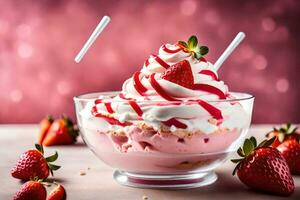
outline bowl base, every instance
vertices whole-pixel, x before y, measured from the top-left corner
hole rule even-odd
[[[116,182],[122,185],[139,188],[145,188],[168,189],[187,189],[200,187],[208,185],[214,183],[217,179],[217,175],[212,171],[204,173],[199,173],[183,174],[185,175],[179,174],[160,175],[152,174],[141,174],[128,172],[117,170],[115,170],[113,176]]]

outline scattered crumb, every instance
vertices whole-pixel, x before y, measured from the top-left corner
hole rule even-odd
[[[143,198],[143,200],[148,200],[149,199],[148,196],[144,195]]]
[[[213,118],[209,118],[211,119],[208,119],[208,122],[211,124],[215,125],[219,122],[215,119]]]
[[[88,167],[87,170],[90,170],[92,168]]]
[[[82,171],[80,171],[80,176],[82,176],[86,175],[86,172]]]

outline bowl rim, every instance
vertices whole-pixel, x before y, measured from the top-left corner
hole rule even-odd
[[[75,102],[78,101],[87,101],[87,102],[91,101],[95,101],[100,96],[109,96],[113,97],[116,96],[122,92],[120,91],[107,91],[103,92],[94,92],[86,93],[72,97]],[[247,93],[237,92],[229,92],[229,94],[232,94],[236,96],[241,96],[233,99],[229,99],[209,100],[204,100],[206,102],[218,103],[219,102],[233,102],[250,100],[255,98],[255,96],[251,94]],[[178,101],[158,100],[136,100],[137,103],[148,103],[146,102],[153,103],[167,103],[165,102],[171,103],[169,102],[178,103],[183,103],[186,101]],[[125,100],[113,100],[113,102],[123,102],[127,100]],[[94,97],[89,97],[91,98],[85,97],[89,95],[90,96],[96,96]],[[196,99],[198,100],[202,100],[201,98]]]

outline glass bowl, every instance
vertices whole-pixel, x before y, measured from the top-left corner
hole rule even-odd
[[[113,177],[120,184],[133,187],[148,188],[182,189],[199,187],[207,185],[216,181],[217,177],[214,170],[224,162],[240,146],[246,135],[250,126],[254,96],[244,93],[230,93],[236,98],[232,100],[205,101],[216,108],[222,110],[223,119],[221,122],[213,118],[209,112],[201,112],[193,120],[196,128],[187,131],[179,128],[174,130],[174,124],[169,127],[163,125],[159,128],[153,127],[143,120],[143,116],[125,125],[111,124],[110,118],[106,118],[102,116],[92,115],[93,106],[100,95],[104,99],[106,103],[116,103],[127,106],[128,102],[124,100],[111,100],[121,92],[103,92],[101,93],[91,93],[74,97],[76,115],[82,138],[90,149],[104,162],[115,169]],[[188,108],[187,112],[191,112],[199,106],[197,102],[148,101],[136,102],[142,109],[160,109],[162,105],[172,109],[172,105],[181,106],[178,108]],[[159,114],[163,115],[169,110],[164,110]]]

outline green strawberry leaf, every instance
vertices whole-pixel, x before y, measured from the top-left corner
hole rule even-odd
[[[54,117],[51,115],[49,115],[46,117],[49,122],[52,123],[54,122]]]
[[[295,132],[298,128],[299,127],[294,127],[296,128],[292,129],[291,134]]]
[[[48,163],[49,170],[52,176],[53,176],[53,171],[55,171],[61,168],[61,166],[56,165]]]
[[[291,125],[291,124],[292,123],[287,123],[286,126],[287,133],[289,129],[290,129]]]
[[[264,147],[268,147],[275,141],[276,137],[277,136],[273,137],[265,142]]]
[[[274,128],[274,132],[278,132],[277,139],[278,137],[278,139],[281,143],[285,140],[286,136],[294,134],[298,127],[291,128],[293,127],[291,123],[288,123],[283,127],[278,128],[280,129]]]
[[[276,137],[276,136],[272,137],[271,139],[267,140],[263,140],[258,146],[259,147],[268,147],[275,141]]]
[[[201,54],[194,52],[193,53],[194,57],[199,60],[201,58]]]
[[[57,150],[54,155],[53,153],[53,155],[46,158],[46,161],[49,162],[53,162],[57,160],[58,156]]]
[[[77,125],[73,125],[73,126],[68,128],[68,132],[72,138],[75,143],[77,139],[77,138],[79,135],[79,129]]]
[[[291,130],[292,125],[291,124],[287,124],[286,133],[288,135],[293,134],[297,129],[297,127],[296,127],[292,129]]]
[[[247,138],[244,143],[243,148],[243,149],[245,156],[247,156],[253,151],[254,147],[254,146],[250,139]]]
[[[209,52],[209,48],[206,46],[201,46],[199,52],[201,56],[207,55],[206,54]]]
[[[193,49],[197,47],[198,43],[198,41],[197,37],[193,35],[194,36],[191,36],[188,40],[187,44],[188,44],[189,49]]]
[[[242,158],[238,159],[232,159],[230,160],[234,163],[238,163],[244,159]]]
[[[238,169],[241,163],[242,162],[239,162],[234,169],[232,173],[233,177],[236,173],[236,172]]]
[[[258,146],[259,147],[264,147],[264,146],[267,141],[267,139],[263,140]]]
[[[178,41],[178,44],[183,47],[186,48],[188,48],[188,46],[186,42],[182,41]]]
[[[237,150],[238,155],[242,157],[245,157],[245,155],[241,147]]]
[[[62,167],[57,165],[51,164],[49,164],[50,169],[55,171],[61,168]]]
[[[250,141],[251,141],[255,149],[256,146],[257,148],[257,143],[256,138],[252,136],[251,138],[250,136]]]
[[[200,46],[198,43],[198,41],[197,37],[193,35],[188,40],[188,42],[180,41],[178,41],[178,45],[184,48],[184,50],[192,54],[196,59],[200,59],[202,56],[207,54],[209,50],[208,47],[204,46]]]
[[[285,135],[283,133],[279,133],[277,136],[278,140],[282,143],[284,141]]]
[[[286,129],[285,128],[281,128],[280,127],[279,132],[283,133],[287,133]]]

